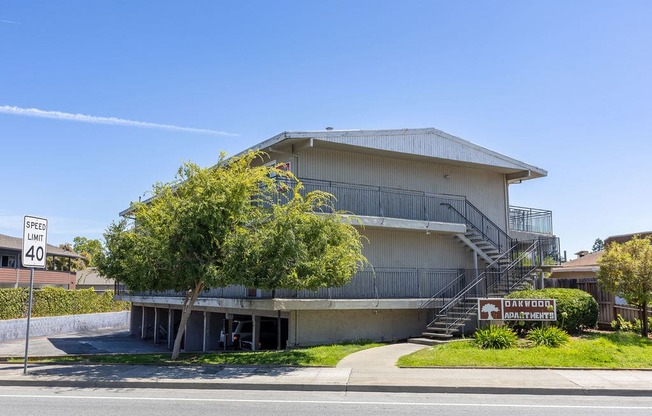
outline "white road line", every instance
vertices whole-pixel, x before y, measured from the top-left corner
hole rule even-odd
[[[312,404],[327,405],[331,404],[342,405],[395,406],[449,407],[473,407],[518,408],[567,409],[587,409],[604,410],[608,409],[623,410],[652,410],[652,406],[611,406],[561,405],[511,404],[473,403],[439,403],[431,402],[417,403],[409,402],[357,401],[301,400],[248,399],[193,398],[150,397],[94,396],[52,395],[31,395],[9,394],[0,394],[0,398],[47,399],[59,399],[68,400],[72,399],[81,400],[137,401],[190,402],[240,403],[300,404]]]

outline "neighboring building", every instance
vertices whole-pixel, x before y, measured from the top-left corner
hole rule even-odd
[[[89,267],[87,268],[76,272],[76,285],[77,289],[92,289],[96,292],[104,292],[108,290],[114,290],[115,286],[115,280],[106,278],[98,273],[96,267]]]
[[[282,133],[253,147],[264,151],[270,156],[266,163],[284,164],[302,181],[306,191],[323,190],[336,195],[338,209],[353,212],[365,226],[359,230],[368,240],[363,251],[375,270],[361,270],[345,287],[306,291],[278,290],[271,292],[237,286],[210,289],[199,298],[190,318],[185,343],[185,350],[208,350],[217,348],[223,326],[228,329],[232,320],[253,321],[253,347],[261,320],[275,319],[282,339],[277,340],[280,345],[314,345],[354,339],[395,340],[421,336],[446,338],[469,329],[475,322],[473,315],[478,296],[500,296],[531,280],[545,257],[558,259],[558,240],[553,236],[551,211],[509,206],[509,185],[546,176],[546,171],[500,154],[435,129],[401,129],[403,130],[290,132]],[[132,332],[155,341],[171,343],[180,318],[181,293],[124,293],[117,297],[132,302]]]
[[[622,243],[629,241],[635,236],[643,238],[652,237],[652,231],[647,231],[645,232],[641,232],[625,234],[613,236],[608,237],[604,242],[606,248],[609,244],[613,242]]]
[[[70,271],[72,260],[78,258],[77,253],[64,250],[58,247],[48,244],[47,249],[48,267],[45,269],[35,269],[34,278],[34,287],[40,287],[51,286],[72,289],[76,288],[76,277],[75,273]],[[8,288],[17,287],[29,287],[30,275],[30,269],[22,267],[21,261],[22,245],[22,238],[18,238],[0,234],[0,287]],[[60,265],[59,269],[55,270],[56,265]]]

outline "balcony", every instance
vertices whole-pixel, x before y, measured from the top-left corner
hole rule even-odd
[[[502,253],[511,247],[511,239],[504,230],[487,217],[463,196],[455,195],[434,194],[425,192],[336,182],[301,178],[304,187],[303,193],[318,190],[333,194],[336,198],[335,209],[350,212],[358,216],[382,217],[421,221],[430,221],[457,224],[463,224],[475,230]]]
[[[467,279],[472,279],[475,275],[475,270],[450,269],[378,268],[374,270],[368,269],[359,271],[348,284],[337,288],[322,288],[315,291],[280,289],[273,291],[255,291],[255,296],[252,296],[253,292],[244,286],[236,285],[220,288],[212,288],[202,293],[199,298],[259,299],[342,299],[427,299],[445,288],[451,292],[450,296],[454,295],[455,291],[466,284]],[[171,297],[184,297],[186,293],[173,291],[159,292],[130,292],[122,285],[116,285],[116,294],[132,296]]]
[[[449,204],[462,213],[466,200],[464,196],[431,194],[424,192],[336,182],[301,178],[304,189],[302,193],[318,190],[333,194],[336,198],[335,206],[337,210],[350,212],[359,216],[369,216],[394,218],[423,221],[460,222],[459,218],[449,209],[441,204]]]
[[[533,208],[529,208],[516,206],[509,206],[509,227],[510,231],[533,233],[551,236],[553,235],[552,217],[552,211]]]
[[[50,286],[50,285],[66,287],[74,290],[76,283],[76,276],[75,272],[46,270],[37,269],[34,273],[34,285],[38,287],[44,285]],[[0,286],[5,287],[28,287],[30,279],[30,270],[23,268],[10,268],[0,267]]]

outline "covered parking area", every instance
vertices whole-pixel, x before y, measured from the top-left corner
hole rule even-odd
[[[285,349],[287,343],[289,314],[281,311],[261,313],[262,311],[195,306],[190,314],[181,347],[185,352],[204,352],[226,350],[247,349],[255,351],[262,349],[272,350]],[[180,306],[172,305],[161,305],[154,303],[132,304],[130,333],[144,340],[150,340],[157,344],[163,344],[172,349],[180,324],[182,311]]]

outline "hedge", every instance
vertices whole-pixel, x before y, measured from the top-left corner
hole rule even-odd
[[[13,319],[20,318],[26,315],[27,309],[28,289],[24,288],[14,288],[12,289],[0,289],[0,319]]]
[[[517,299],[556,299],[557,313],[557,325],[563,329],[570,333],[578,333],[587,328],[592,328],[596,326],[598,321],[599,307],[597,301],[588,293],[579,289],[549,288],[550,289],[532,290],[527,290],[514,292],[506,296],[506,298]]]
[[[108,312],[128,310],[129,302],[113,301],[113,291],[107,291],[103,293],[97,293],[92,289],[68,290],[61,288],[46,287],[42,289],[34,290],[33,295],[32,316],[37,317],[82,314]],[[0,289],[0,319],[17,319],[26,317],[27,311],[28,290],[24,288]]]

